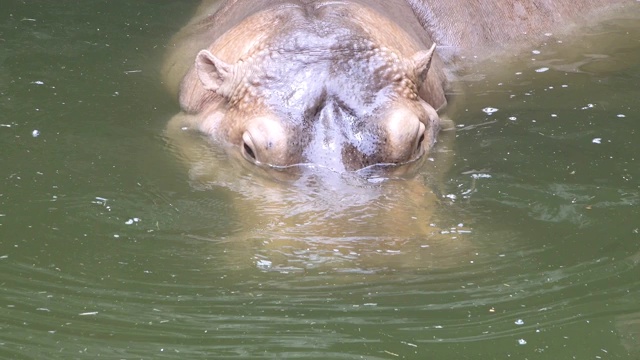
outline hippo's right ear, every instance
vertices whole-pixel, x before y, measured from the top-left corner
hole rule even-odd
[[[412,58],[412,64],[420,82],[422,82],[426,79],[427,73],[431,65],[431,63],[437,44],[433,43],[430,49],[425,51],[421,51],[415,54]]]
[[[197,55],[195,63],[197,74],[204,88],[211,91],[217,92],[224,96],[224,91],[221,91],[221,88],[225,82],[232,78],[232,74],[233,66],[219,59],[207,50],[201,50]]]

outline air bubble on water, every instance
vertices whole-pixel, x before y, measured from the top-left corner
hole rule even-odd
[[[491,178],[492,176],[490,174],[480,173],[475,173],[470,176],[474,179],[487,178]]]
[[[36,138],[36,136],[37,138],[40,134],[39,130],[36,129],[32,131],[32,137]]]
[[[131,225],[135,223],[137,223],[141,221],[140,218],[134,217],[135,218],[131,218],[124,223],[127,225]]]
[[[517,120],[517,117],[513,116],[512,116],[508,118],[509,120],[513,121]]]
[[[537,55],[541,53],[539,50],[532,50],[532,53]]]
[[[514,323],[517,325],[524,325],[524,321],[521,319],[517,319]]]
[[[545,72],[549,70],[549,68],[547,67],[542,67],[535,70],[535,71],[539,73]]]
[[[272,262],[268,260],[260,259],[256,261],[256,266],[261,269],[266,270],[272,267]]]
[[[623,114],[617,114],[616,116],[619,118],[624,118],[627,116]]]
[[[487,108],[483,108],[482,111],[489,115],[491,115],[499,110],[499,109],[491,107],[485,107]]]
[[[518,342],[519,345],[526,345],[527,343],[527,341],[523,339],[519,339]]]

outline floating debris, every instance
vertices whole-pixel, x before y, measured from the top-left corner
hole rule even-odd
[[[500,110],[499,109],[491,107],[486,107],[481,110],[487,114],[487,115],[491,115],[496,112]]]
[[[79,313],[79,316],[90,316],[97,315],[98,313],[98,311],[92,311],[94,312],[89,312]]]
[[[140,218],[134,217],[135,218],[131,218],[124,223],[127,225],[132,225],[132,224],[140,222],[141,220]]]
[[[272,264],[272,262],[268,260],[259,259],[258,261],[257,259],[256,266],[259,268],[264,270],[267,269],[271,268]]]

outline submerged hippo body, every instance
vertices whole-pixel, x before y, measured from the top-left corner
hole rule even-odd
[[[447,66],[451,67],[458,58],[465,55],[489,54],[503,48],[512,47],[568,24],[578,22],[596,9],[603,8],[613,0],[600,0],[477,0],[468,2],[423,0],[275,1],[230,0],[221,2],[205,1],[199,8],[196,16],[174,39],[165,67],[166,82],[173,91],[177,89],[183,114],[173,119],[173,128],[198,130],[252,163],[265,167],[282,168],[303,164],[324,167],[337,172],[357,170],[374,165],[405,164],[420,158],[434,143],[441,124],[437,111],[446,106]]]

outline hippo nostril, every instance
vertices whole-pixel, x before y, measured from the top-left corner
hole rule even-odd
[[[288,156],[287,149],[288,141],[287,134],[279,119],[274,116],[262,116],[251,119],[247,124],[241,140],[240,149],[244,158],[249,161],[257,165],[266,166],[284,166],[290,163],[291,159]]]
[[[252,139],[250,134],[246,132],[245,132],[242,137],[243,141],[243,150],[242,152],[245,157],[246,158],[251,161],[255,161],[257,160],[256,155],[254,148],[253,139]]]
[[[426,127],[415,114],[412,109],[399,107],[392,110],[383,123],[387,137],[386,147],[385,152],[386,162],[395,163],[402,163],[413,160],[423,155],[424,151],[424,143],[427,139],[427,134],[425,134]]]
[[[421,156],[424,149],[424,142],[426,138],[425,131],[426,133],[426,128],[424,124],[425,123],[419,122],[418,128],[416,145],[415,149],[417,152],[417,156]]]
[[[419,138],[417,144],[416,148],[419,149],[420,149],[424,141],[425,137],[424,133],[422,133]]]
[[[245,142],[243,145],[245,153],[251,158],[255,160],[255,154],[249,145]]]

